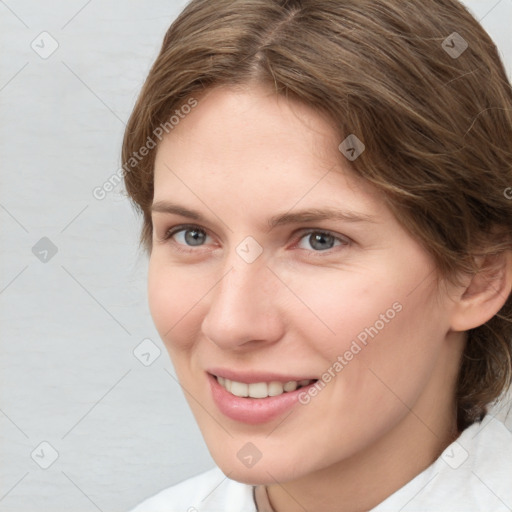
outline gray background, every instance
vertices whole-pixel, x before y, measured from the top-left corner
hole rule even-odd
[[[0,512],[65,511],[123,512],[158,490],[214,466],[174,376],[174,371],[151,320],[146,299],[146,257],[137,250],[140,223],[119,185],[102,200],[94,199],[92,191],[114,174],[120,166],[120,148],[124,126],[147,72],[157,54],[166,28],[184,5],[184,1],[86,0],[39,2],[32,0],[0,0],[0,259],[0,327],[1,331],[0,384]],[[512,69],[512,0],[474,0],[466,2],[496,41],[510,73]]]

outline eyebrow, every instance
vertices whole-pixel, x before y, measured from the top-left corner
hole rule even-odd
[[[326,220],[339,220],[354,223],[360,222],[377,223],[377,219],[373,216],[348,210],[342,210],[331,208],[320,209],[319,207],[292,212],[291,211],[272,216],[267,223],[270,229],[280,226],[291,224],[312,222]],[[207,222],[207,220],[200,212],[166,201],[157,201],[151,207],[151,212],[174,214],[189,218],[201,222]]]

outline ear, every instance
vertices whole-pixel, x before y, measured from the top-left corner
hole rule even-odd
[[[512,251],[507,251],[497,255],[491,255],[478,259],[480,270],[466,281],[456,297],[450,326],[452,331],[464,331],[481,326],[499,312],[511,294],[512,286]]]

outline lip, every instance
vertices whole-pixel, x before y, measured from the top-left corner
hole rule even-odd
[[[208,373],[218,377],[223,377],[233,381],[250,384],[252,383],[267,382],[278,382],[285,383],[290,381],[313,380],[317,380],[318,376],[312,376],[286,375],[269,372],[258,372],[254,371],[248,372],[238,372],[233,370],[220,368],[212,368],[206,370]]]
[[[282,393],[281,395],[257,399],[248,397],[238,397],[231,394],[222,386],[218,382],[215,376],[209,373],[207,375],[210,385],[213,400],[220,412],[229,418],[236,421],[252,425],[266,423],[275,419],[291,409],[298,403],[299,394],[308,391],[309,387],[315,385],[315,382],[294,391]],[[250,374],[252,375],[243,374],[244,380],[237,380],[241,377],[233,378],[226,376],[228,379],[246,383],[278,381],[285,382],[279,378],[269,378],[269,374]],[[287,378],[287,380],[303,380],[301,379]],[[226,375],[222,374],[218,376],[224,377]],[[235,372],[227,372],[232,375]],[[260,378],[265,375],[265,378]]]

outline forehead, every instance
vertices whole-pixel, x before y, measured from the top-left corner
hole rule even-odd
[[[331,201],[333,207],[348,203],[353,208],[369,208],[376,199],[376,192],[369,183],[355,176],[347,161],[338,149],[340,141],[334,126],[327,118],[306,105],[280,97],[262,86],[249,89],[216,88],[199,98],[197,107],[180,121],[159,145],[155,162],[155,201],[168,199],[169,195],[189,198],[196,203],[204,196],[213,196],[215,200],[232,201],[238,206],[277,206],[290,208],[299,203],[305,207],[316,201]]]
[[[225,167],[232,164],[238,166],[240,158],[253,157],[246,165],[258,161],[268,163],[277,157],[280,161],[287,154],[286,161],[325,159],[327,148],[333,146],[329,152],[332,160],[333,152],[337,147],[337,137],[327,119],[308,107],[280,96],[260,86],[249,88],[216,88],[208,91],[201,96],[195,109],[181,120],[164,139],[159,148],[159,154],[171,142],[175,148],[193,149],[195,161],[199,157],[210,161],[210,166],[221,165]],[[180,158],[190,156],[179,154]]]

